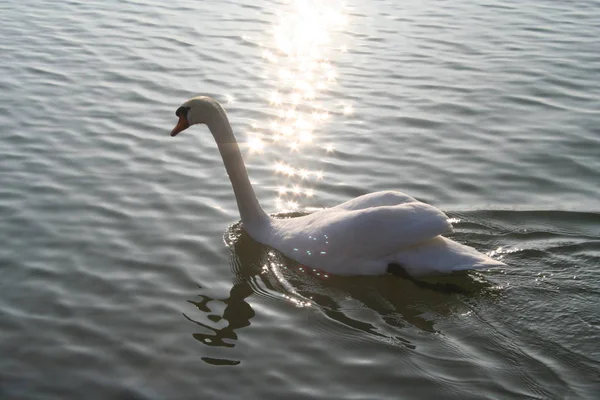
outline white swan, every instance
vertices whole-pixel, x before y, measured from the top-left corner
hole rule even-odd
[[[174,136],[194,124],[205,123],[215,138],[227,172],[231,181],[244,228],[254,240],[274,248],[294,260],[308,267],[339,275],[378,275],[387,273],[390,266],[402,268],[401,275],[407,273],[412,277],[438,273],[448,273],[461,270],[504,266],[502,262],[494,260],[470,247],[462,245],[440,235],[452,232],[452,227],[444,213],[403,193],[391,191],[373,193],[361,196],[334,207],[296,218],[278,219],[269,217],[260,206],[248,177],[242,156],[225,111],[217,101],[209,97],[195,97],[185,102],[175,111],[180,120],[170,134]]]

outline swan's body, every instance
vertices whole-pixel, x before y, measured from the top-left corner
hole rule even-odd
[[[185,102],[176,112],[180,120],[170,135],[174,136],[191,125],[199,123],[207,124],[217,143],[233,187],[244,228],[254,240],[272,247],[305,266],[340,275],[378,275],[387,273],[389,264],[400,265],[411,277],[437,273],[449,273],[454,271],[501,266],[505,264],[440,235],[452,232],[452,227],[444,213],[403,193],[390,191],[367,194],[330,208],[297,218],[277,219],[269,217],[260,206],[250,183],[241,154],[224,110],[214,99],[207,97],[196,97]]]

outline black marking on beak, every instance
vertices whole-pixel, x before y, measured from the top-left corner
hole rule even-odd
[[[181,117],[182,116],[187,119],[187,114],[189,111],[190,107],[186,107],[182,106],[177,109],[175,114],[176,114],[177,117]]]

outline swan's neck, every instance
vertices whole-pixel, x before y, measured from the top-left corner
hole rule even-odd
[[[262,241],[265,231],[269,224],[269,218],[260,205],[250,182],[246,168],[238,145],[226,115],[224,111],[222,111],[207,124],[216,141],[228,175],[231,181],[241,218],[245,229],[255,240]]]

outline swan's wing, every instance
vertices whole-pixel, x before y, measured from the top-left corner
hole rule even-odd
[[[442,234],[452,232],[452,227],[446,215],[435,207],[419,202],[413,202],[391,206],[374,207],[341,213],[324,214],[316,222],[316,229],[327,233],[330,242],[338,254],[351,253],[353,257],[372,259],[394,253],[401,249],[421,243]]]
[[[344,210],[345,211],[351,211],[375,207],[400,205],[401,204],[413,202],[417,202],[417,200],[410,196],[398,191],[381,191],[363,195],[355,198],[331,208],[331,210],[338,211]]]
[[[413,202],[392,206],[375,207],[351,211],[338,212],[328,209],[303,217],[273,221],[273,231],[268,244],[276,248],[295,260],[308,266],[314,266],[333,273],[345,274],[362,272],[353,269],[352,265],[368,265],[375,260],[380,260],[403,249],[431,239],[441,234],[453,231],[446,215],[439,210],[424,203]]]

